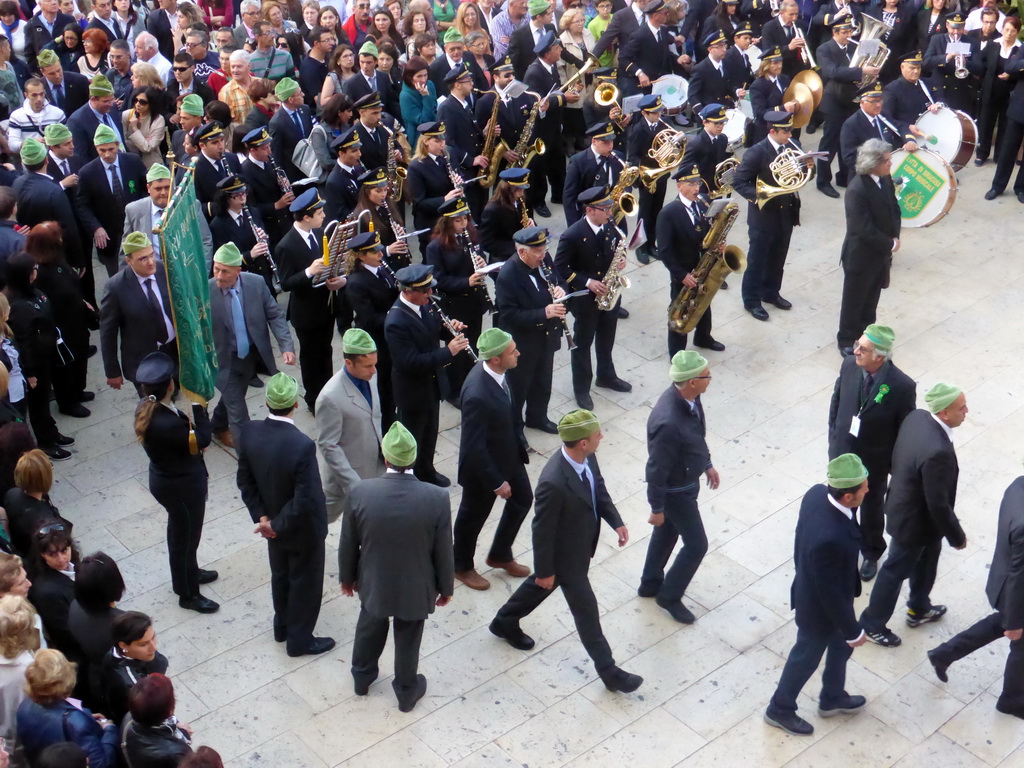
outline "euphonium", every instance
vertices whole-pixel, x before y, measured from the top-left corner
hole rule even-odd
[[[631,284],[629,280],[625,275],[621,274],[623,267],[619,266],[621,261],[624,265],[627,246],[626,234],[617,227],[613,227],[620,236],[619,241],[613,254],[609,268],[602,281],[608,289],[606,293],[596,298],[597,309],[604,311],[610,311],[614,309],[623,290],[629,288]]]
[[[501,163],[508,151],[508,147],[504,140],[497,140],[496,131],[498,124],[498,110],[501,102],[501,98],[495,89],[495,96],[489,120],[486,126],[485,141],[481,154],[489,160],[485,178],[481,180],[480,186],[484,188],[490,188],[496,185]]]
[[[801,154],[792,147],[786,147],[771,163],[769,167],[772,173],[777,186],[767,184],[759,178],[756,183],[756,204],[762,209],[772,199],[782,195],[795,193],[812,179],[816,173],[813,165],[809,166],[796,158]]]
[[[710,229],[702,243],[702,254],[693,274],[697,284],[696,288],[683,287],[672,302],[669,309],[669,330],[686,335],[694,329],[729,273],[742,271],[745,267],[745,253],[736,246],[728,246],[723,249],[727,235],[739,213],[739,206],[731,201],[715,216]]]
[[[636,196],[626,190],[634,185],[640,177],[642,168],[635,166],[627,165],[612,152],[611,156],[621,164],[620,178],[610,192],[610,196],[614,202],[612,209],[612,218],[617,223],[621,221],[623,217],[634,217],[638,210],[638,204]]]
[[[882,21],[864,14],[860,22],[860,38],[857,44],[857,49],[851,58],[850,67],[855,68],[861,68],[867,66],[875,66],[881,68],[889,58],[890,50],[882,41],[891,29]],[[879,78],[869,75],[864,77],[856,84],[862,89]]]

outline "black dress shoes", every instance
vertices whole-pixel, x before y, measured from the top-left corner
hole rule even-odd
[[[631,316],[628,310],[621,306],[619,306],[616,311],[617,317],[620,319],[627,319]]]
[[[601,674],[601,678],[608,690],[614,692],[630,693],[636,691],[644,681],[641,676],[629,673],[617,667],[612,667],[611,669]]]
[[[770,304],[781,310],[788,310],[792,308],[792,303],[780,296],[770,299],[766,299],[765,302]]]
[[[977,168],[982,166],[986,163],[986,159],[985,158],[978,157],[974,159],[974,164]]]
[[[543,203],[536,207],[535,207],[534,211],[538,216],[548,218],[552,215],[550,210],[547,205]]]
[[[944,683],[948,682],[947,670],[949,665],[939,662],[934,650],[929,650],[927,653],[927,657],[933,668],[937,678]]]
[[[95,398],[95,393],[91,391],[82,391],[79,396],[79,403],[92,402]]]
[[[215,570],[211,570],[199,569],[198,576],[198,584],[208,584],[218,579],[219,573]]]
[[[550,420],[545,420],[547,421],[536,423],[526,423],[527,428],[535,429],[550,434],[557,434],[557,425]]]
[[[94,356],[98,352],[98,347],[95,345],[89,345],[87,351],[87,357],[90,358]]]
[[[593,410],[594,406],[592,398],[588,392],[577,392],[575,395],[576,402],[579,407],[586,410]]]
[[[427,682],[424,675],[418,674],[416,677],[416,686],[413,691],[401,693],[399,688],[393,680],[392,686],[398,700],[399,710],[404,713],[412,711],[418,701],[425,695],[427,688]]]
[[[354,683],[354,693],[358,696],[366,696],[372,683],[377,679],[378,675],[374,674],[372,678],[360,680],[356,679]]]
[[[304,649],[297,651],[288,650],[287,652],[290,657],[299,657],[305,655],[318,655],[332,650],[335,646],[335,639],[328,637],[313,637],[309,643]]]
[[[632,390],[632,385],[618,377],[606,380],[602,379],[598,379],[594,382],[596,386],[602,388],[609,389],[613,391],[625,393]]]
[[[256,375],[254,375],[249,383],[249,387],[254,388],[263,388],[264,384],[262,380]]]
[[[489,631],[495,636],[504,640],[515,649],[526,651],[531,650],[535,645],[535,641],[518,627],[511,628],[501,623],[496,617],[489,625]]]
[[[54,442],[58,446],[65,447],[70,446],[75,444],[75,438],[58,434]]]
[[[650,262],[650,256],[648,251],[646,248],[636,249],[636,257],[638,262],[642,265],[648,265]]]
[[[820,717],[827,718],[842,714],[855,714],[862,710],[866,703],[866,697],[859,695],[846,695],[845,699],[839,701],[833,702],[828,706],[823,706],[819,704],[818,712]]]
[[[829,198],[838,199],[840,196],[839,192],[830,184],[826,184],[818,186],[818,190]]]
[[[450,479],[446,476],[440,473],[435,472],[434,478],[428,482],[442,488],[450,487],[451,483]]]
[[[877,560],[865,558],[860,569],[860,579],[865,582],[871,581],[876,576],[878,569],[878,564]]]
[[[59,408],[59,412],[70,417],[77,418],[86,418],[91,415],[91,411],[87,408],[79,403],[77,403],[72,406],[67,408]]]
[[[710,337],[702,340],[694,340],[694,346],[707,349],[714,351],[723,351],[726,349],[725,345]]]
[[[776,712],[769,709],[764,714],[764,720],[767,724],[780,729],[792,735],[803,736],[807,736],[813,734],[814,730],[813,726],[794,712]]]
[[[762,305],[755,306],[747,308],[747,311],[756,319],[763,321],[769,321],[769,315]]]
[[[219,610],[219,604],[202,595],[198,595],[190,598],[179,598],[179,606],[187,610],[192,610],[204,614],[212,614]]]
[[[61,461],[69,459],[72,457],[72,453],[56,445],[51,446],[42,446],[42,449],[51,461]]]
[[[1018,708],[1012,708],[1004,704],[998,700],[994,708],[1001,713],[1011,715],[1019,718],[1024,719],[1024,709]]]
[[[684,624],[691,624],[695,622],[695,615],[685,607],[680,600],[665,600],[661,598],[656,598],[656,604],[665,610],[677,621]]]
[[[274,633],[274,638],[275,642],[282,643],[286,641],[287,637],[287,632],[285,628],[281,628],[275,627],[273,631]]]
[[[1024,192],[1017,192],[1016,195],[1018,202],[1024,203]]]
[[[986,200],[992,200],[996,198],[1002,194],[1002,191],[992,188],[985,193],[984,198]]]

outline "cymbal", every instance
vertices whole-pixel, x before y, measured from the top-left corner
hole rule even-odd
[[[793,129],[800,129],[804,127],[809,123],[814,110],[814,104],[813,95],[810,89],[802,83],[791,83],[786,93],[785,97],[787,101],[794,100],[798,102],[798,107],[793,116]]]
[[[792,79],[791,86],[798,83],[806,86],[811,92],[813,96],[813,108],[817,109],[822,99],[823,93],[823,82],[819,74],[810,68],[797,73]]]

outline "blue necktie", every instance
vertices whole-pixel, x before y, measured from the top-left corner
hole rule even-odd
[[[298,109],[292,113],[292,117],[299,131],[300,135],[304,135],[304,130]]]
[[[232,317],[235,334],[237,355],[239,359],[243,359],[247,357],[250,351],[250,347],[245,324],[243,311],[237,288],[230,289],[231,297]]]
[[[54,99],[56,103],[54,105],[63,110],[64,106],[63,86],[59,85],[53,88]]]

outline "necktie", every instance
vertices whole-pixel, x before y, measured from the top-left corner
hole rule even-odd
[[[502,388],[511,403],[513,399],[511,391],[507,381],[507,379],[503,379],[502,384]]]
[[[55,104],[58,108],[63,109],[64,107],[63,85],[58,85],[53,87],[52,91],[54,98]]]
[[[879,134],[880,138],[885,139],[883,128],[881,121],[879,117],[875,117],[874,121]]]
[[[794,30],[792,26],[786,26],[785,28],[786,38],[791,40],[794,36]]]
[[[117,166],[112,164],[107,167],[111,175],[111,184],[114,195],[118,202],[123,205],[124,201],[124,196],[120,178],[117,170]]]
[[[864,386],[862,395],[862,399],[865,403],[869,400],[871,391],[873,384],[873,374],[866,374],[864,382]]]
[[[239,359],[243,359],[247,357],[250,351],[250,347],[244,319],[243,311],[237,288],[230,288],[232,317],[235,335],[236,345],[236,353]]]
[[[156,296],[154,286],[155,278],[151,277],[145,281],[148,300],[155,317],[157,329],[157,338],[159,343],[163,344],[167,342],[168,338],[165,319],[160,303]]]
[[[586,468],[580,472],[580,478],[585,489],[591,501],[595,516],[597,518],[596,500],[594,490],[588,478],[588,472]]]
[[[227,176],[227,171],[223,159],[221,159],[216,162],[216,166],[218,170],[220,177],[223,178]]]
[[[315,236],[311,232],[307,238],[311,250],[317,253],[318,248]]]
[[[298,109],[292,113],[292,118],[300,134],[304,136],[304,131],[300,115]]]
[[[156,237],[152,239],[155,254],[159,258],[161,257],[160,248],[160,238]],[[153,218],[153,226],[155,226],[157,222],[162,216],[164,209],[162,208],[156,209],[156,214]]]
[[[69,176],[71,172],[67,160],[63,160],[61,164],[62,173],[66,176]]]

